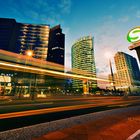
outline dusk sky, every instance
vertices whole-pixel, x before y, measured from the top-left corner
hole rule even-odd
[[[90,35],[94,37],[94,46],[96,66],[98,74],[105,75],[110,72],[109,71],[108,61],[105,57],[104,53],[108,51],[112,52],[112,56],[118,51],[122,51],[134,56],[137,57],[136,52],[128,50],[129,43],[127,42],[126,38],[128,31],[136,26],[140,26],[140,0],[0,0],[1,5],[0,12],[0,17],[11,18],[15,18],[17,22],[29,23],[40,24],[48,24],[52,27],[58,24],[61,24],[63,31],[66,36],[66,58],[65,63],[66,67],[71,68],[71,47],[74,42],[81,37],[85,36]]]

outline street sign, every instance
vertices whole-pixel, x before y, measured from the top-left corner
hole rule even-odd
[[[134,28],[128,32],[127,36],[127,40],[132,43],[134,43],[140,41],[140,27],[136,27]]]

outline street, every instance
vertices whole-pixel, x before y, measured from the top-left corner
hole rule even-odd
[[[0,122],[1,126],[0,131],[2,131],[16,128],[20,128],[20,127],[32,125],[45,122],[67,118],[74,116],[97,112],[114,109],[116,108],[120,108],[140,105],[140,97],[137,96],[133,97],[132,96],[127,99],[123,99],[122,97],[115,97],[109,96],[110,97],[105,97],[95,96],[97,97],[91,96],[57,96],[53,97],[50,97],[46,99],[35,101],[30,102],[25,100],[22,104],[21,100],[11,101],[10,103],[6,103],[0,106],[1,115],[0,116]]]

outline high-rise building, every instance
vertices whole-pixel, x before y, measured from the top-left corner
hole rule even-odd
[[[65,53],[64,51],[65,47],[64,49],[65,45],[65,36],[62,32],[62,30],[59,24],[58,26],[56,26],[50,29],[49,37],[49,41],[48,52],[47,61],[48,61],[64,65],[64,55]]]
[[[81,38],[74,43],[72,47],[72,64],[73,74],[75,70],[78,70],[80,75],[89,76],[96,78],[96,73],[95,62],[94,55],[93,42],[93,38],[90,36],[86,36]],[[86,81],[78,80],[74,79],[72,84],[73,88],[76,91],[80,91],[85,93],[92,92],[88,90],[95,89],[97,86],[97,81]]]
[[[38,25],[33,24],[29,24],[17,23],[17,31],[18,29],[17,35],[17,39],[16,44],[18,51],[18,53],[25,54],[26,52],[26,50],[33,50],[34,54],[34,57],[37,58],[41,59],[46,60],[47,56],[48,48],[49,32],[49,28],[51,28],[47,25],[42,25],[38,24]]]
[[[16,25],[17,25],[15,20],[13,19],[0,18],[0,49],[6,50],[9,51],[14,51],[16,42]]]
[[[16,19],[0,18],[0,49],[16,53],[25,55],[29,55],[27,52],[29,52],[28,50],[30,50],[30,54],[32,57],[59,64],[64,65],[64,61],[65,43],[65,36],[62,32],[62,27],[61,29],[60,25],[50,28],[50,26],[46,24],[28,24],[16,22]],[[53,89],[57,89],[63,88],[64,82],[64,80],[47,76],[47,78],[43,75],[37,75],[35,80],[32,82],[36,81],[36,85],[39,85],[45,87],[49,83],[50,88],[53,87]],[[24,78],[23,75],[19,72],[18,71],[16,78],[20,80],[22,84],[28,86],[28,82],[32,80],[34,76],[32,73],[30,76],[28,74],[24,74]],[[60,67],[60,71],[64,71],[63,66],[62,69]],[[39,67],[43,67],[41,62],[39,66]],[[27,66],[26,62],[25,63]]]
[[[45,60],[59,64],[65,65],[64,64],[64,60],[65,40],[65,36],[62,32],[60,25],[50,29],[50,26],[46,24],[33,24],[17,23],[15,19],[1,18],[0,19],[0,49],[1,49],[17,53],[24,54],[26,55],[26,50],[31,50],[33,51],[33,55],[32,57]]]
[[[26,52],[26,50],[33,50],[34,55],[33,57],[42,59],[46,60],[47,56],[48,45],[49,35],[49,25],[44,25],[36,24],[38,25],[33,24],[29,24],[19,23],[16,22],[15,19],[0,18],[0,49],[1,49],[18,53],[23,54],[27,53]]]
[[[114,58],[117,72],[117,77],[119,78],[117,78],[119,81],[119,83],[121,87],[125,87],[138,86],[140,85],[140,73],[138,65],[136,59],[130,55],[127,54],[123,52],[118,52],[116,53]]]

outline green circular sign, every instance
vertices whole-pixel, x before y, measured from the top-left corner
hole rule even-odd
[[[128,32],[127,36],[127,40],[132,43],[140,41],[140,27],[136,27],[134,28]]]

